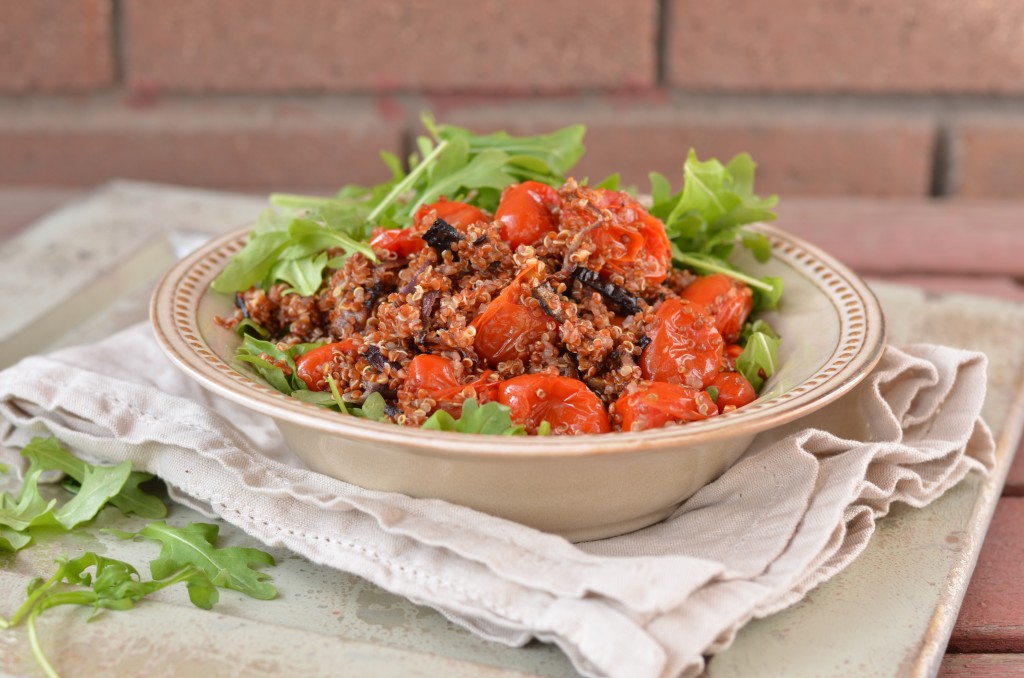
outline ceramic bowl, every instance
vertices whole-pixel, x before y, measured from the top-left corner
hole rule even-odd
[[[214,316],[232,314],[233,297],[211,291],[210,283],[245,242],[248,228],[211,241],[176,264],[161,280],[152,299],[151,316],[161,348],[186,373],[212,392],[274,419],[288,445],[311,469],[365,488],[449,501],[580,541],[626,533],[664,519],[698,489],[715,479],[737,460],[758,433],[799,418],[839,398],[864,378],[882,356],[886,327],[877,299],[858,277],[828,254],[775,227],[757,226],[772,241],[773,257],[764,265],[739,251],[736,262],[748,273],[783,277],[786,290],[779,310],[762,315],[781,334],[780,367],[757,401],[736,411],[699,422],[657,430],[571,437],[501,437],[426,431],[347,416],[290,398],[269,387],[244,363],[233,359],[240,338],[213,323]]]

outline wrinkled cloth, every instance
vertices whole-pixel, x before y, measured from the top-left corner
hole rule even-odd
[[[676,676],[700,673],[704,656],[726,648],[742,624],[786,607],[851,563],[868,543],[877,522],[896,500],[921,508],[971,472],[986,473],[994,467],[994,442],[979,414],[985,393],[986,358],[983,354],[930,345],[887,348],[879,365],[858,387],[834,403],[791,424],[758,436],[745,455],[719,479],[703,488],[662,523],[622,536],[575,545],[557,536],[444,502],[363,489],[309,470],[288,451],[272,421],[204,391],[165,359],[146,325],[139,325],[97,344],[29,358],[0,373],[0,444],[9,462],[32,437],[54,435],[85,459],[108,462],[125,460],[164,479],[175,500],[229,522],[270,546],[283,546],[316,562],[363,576],[387,590],[433,608],[478,635],[516,646],[534,638],[558,644],[582,674],[601,676]]]

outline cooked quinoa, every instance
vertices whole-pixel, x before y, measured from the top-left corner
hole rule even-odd
[[[328,269],[320,288],[312,297],[287,292],[283,283],[238,293],[236,315],[218,321],[231,329],[245,317],[264,328],[280,348],[321,341],[334,347],[305,379],[311,390],[327,390],[329,376],[347,402],[362,403],[369,394],[379,392],[388,404],[387,415],[396,423],[419,427],[438,407],[457,414],[466,399],[497,400],[501,385],[521,375],[551,375],[581,381],[605,409],[610,430],[648,428],[647,419],[630,416],[624,425],[623,399],[641,392],[650,404],[659,397],[650,382],[664,382],[687,390],[693,416],[671,417],[657,426],[711,416],[736,405],[716,405],[705,391],[719,373],[734,373],[736,335],[716,324],[716,312],[733,298],[742,298],[749,314],[749,290],[741,284],[732,285],[705,307],[686,299],[686,290],[699,278],[691,272],[672,269],[668,241],[660,224],[629,194],[591,189],[569,179],[546,206],[553,227],[529,244],[512,245],[501,221],[483,213],[468,223],[448,217],[454,204],[441,201],[420,210],[401,238],[405,246],[388,246],[387,235],[371,240],[378,262],[352,252],[337,269]],[[696,357],[671,365],[668,376],[657,378],[644,353],[653,340],[666,335],[664,308],[680,309],[693,331],[676,338],[672,350],[691,348]],[[421,355],[437,356],[455,388],[442,389],[410,376],[412,360]],[[571,424],[553,423],[552,433],[578,433]],[[540,422],[528,419],[521,422],[534,434]],[[551,396],[538,387],[537,399]]]

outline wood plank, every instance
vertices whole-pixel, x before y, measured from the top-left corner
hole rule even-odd
[[[1012,676],[1024,674],[1024,656],[1016,654],[947,654],[937,674],[938,678],[978,678]]]
[[[949,649],[958,652],[1024,652],[1024,587],[1019,586],[1024,577],[1024,498],[1002,497],[998,503],[949,643]]]

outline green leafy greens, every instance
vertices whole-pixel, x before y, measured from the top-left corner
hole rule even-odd
[[[256,284],[266,288],[280,280],[302,295],[314,294],[330,261],[322,252],[329,246],[338,246],[376,260],[367,242],[372,227],[394,228],[407,226],[417,208],[444,195],[453,200],[468,200],[493,213],[504,186],[529,179],[555,185],[564,182],[564,175],[584,153],[582,140],[585,129],[580,125],[573,125],[549,134],[517,137],[503,132],[480,136],[460,127],[437,124],[426,114],[422,121],[431,136],[418,138],[419,154],[411,155],[408,174],[392,154],[381,154],[392,173],[392,179],[372,187],[350,186],[329,198],[280,194],[271,195],[271,208],[262,214],[247,243],[212,284],[215,290],[228,293],[243,291]]]
[[[145,518],[156,519],[166,516],[166,506],[160,498],[141,489],[140,485],[152,479],[152,474],[132,471],[130,461],[114,466],[97,466],[88,464],[68,452],[53,438],[34,438],[20,453],[30,461],[18,494],[13,497],[6,493],[0,494],[0,550],[18,551],[31,543],[33,528],[54,527],[70,530],[93,519],[105,505],[110,504],[127,514],[133,513]],[[56,499],[45,500],[39,489],[40,476],[46,471],[60,471],[71,479],[64,485],[75,495],[59,507]]]
[[[47,580],[36,578],[29,583],[26,600],[15,612],[10,620],[0,619],[0,628],[9,628],[25,622],[33,655],[48,677],[57,678],[58,674],[46,658],[39,642],[36,620],[45,610],[64,605],[77,605],[94,608],[90,621],[103,609],[129,610],[146,595],[178,583],[186,583],[192,603],[209,610],[218,599],[216,588],[207,575],[194,565],[187,564],[151,581],[143,581],[134,567],[126,562],[104,557],[91,551],[73,559],[59,558],[57,571]],[[80,588],[69,589],[68,585]]]
[[[475,398],[467,398],[463,404],[461,416],[457,419],[444,410],[437,410],[422,424],[421,428],[431,430],[511,436],[527,434],[524,426],[512,423],[509,407],[495,402],[490,402],[481,406]]]
[[[143,580],[134,565],[87,551],[74,559],[59,558],[57,570],[49,579],[34,578],[28,585],[26,599],[9,620],[0,617],[0,630],[25,623],[33,656],[48,677],[59,678],[40,646],[36,619],[46,610],[62,605],[78,605],[92,608],[89,622],[103,610],[128,610],[149,594],[179,583],[185,583],[192,604],[208,610],[219,600],[218,587],[235,589],[256,599],[271,599],[278,593],[266,574],[253,568],[275,564],[272,555],[254,548],[216,547],[218,526],[196,522],[177,529],[160,520],[147,525],[135,533],[109,530],[122,538],[145,538],[162,544],[159,556],[150,562],[151,580]],[[30,544],[32,528],[54,527],[72,530],[93,519],[107,503],[145,518],[163,518],[168,510],[161,499],[138,488],[153,475],[131,471],[130,461],[113,466],[92,466],[69,453],[53,438],[34,438],[21,452],[30,462],[17,496],[0,495],[0,549],[16,551]],[[60,471],[68,476],[63,484],[74,496],[59,507],[56,499],[46,500],[39,492],[39,478],[45,471]]]
[[[268,600],[276,597],[277,589],[267,581],[269,575],[254,569],[254,566],[275,565],[274,559],[269,553],[253,548],[232,547],[216,548],[219,528],[216,524],[192,523],[183,528],[174,528],[161,521],[148,524],[136,533],[112,530],[110,532],[123,538],[143,538],[161,543],[162,547],[159,557],[150,563],[151,574],[156,579],[164,578],[186,565],[191,565],[204,572],[215,585],[236,590],[256,599]]]
[[[775,308],[782,293],[782,281],[773,277],[757,279],[739,272],[727,261],[738,239],[761,263],[769,260],[771,249],[770,242],[762,233],[744,228],[751,223],[773,220],[777,215],[771,210],[777,203],[777,197],[760,198],[753,191],[756,165],[747,153],[739,154],[725,165],[715,159],[701,162],[691,148],[683,168],[683,189],[672,195],[669,181],[659,173],[651,173],[652,197],[651,214],[662,220],[673,249],[673,258],[676,263],[705,273],[721,272],[741,280],[758,292],[757,308]]]
[[[757,320],[746,324],[741,335],[741,343],[744,347],[743,351],[736,361],[736,368],[750,383],[756,391],[760,391],[765,381],[777,371],[778,365],[778,352],[781,341],[779,336],[770,325],[762,320]]]

